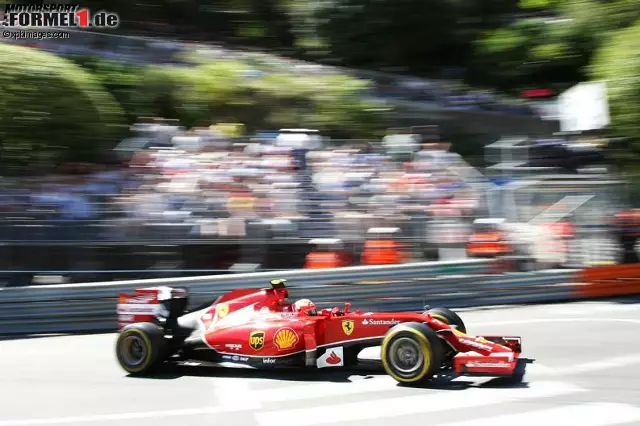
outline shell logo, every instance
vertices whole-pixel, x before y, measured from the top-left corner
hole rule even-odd
[[[273,340],[279,351],[289,349],[293,347],[297,344],[299,340],[298,336],[296,332],[289,327],[279,329],[275,334]]]

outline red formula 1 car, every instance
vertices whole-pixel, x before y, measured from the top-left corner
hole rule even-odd
[[[466,334],[465,325],[458,315],[448,309],[438,308],[421,313],[409,312],[372,312],[351,311],[348,302],[344,308],[317,310],[309,300],[303,299],[293,303],[287,302],[288,292],[283,280],[274,280],[267,289],[233,290],[201,309],[185,314],[188,295],[186,290],[164,287],[137,289],[133,295],[121,294],[118,303],[119,336],[116,345],[117,358],[122,368],[130,374],[146,374],[172,360],[186,360],[199,361],[225,367],[256,368],[298,367],[303,368],[330,368],[355,366],[361,349],[373,346],[381,346],[381,361],[385,371],[398,382],[410,384],[424,383],[442,374],[506,377],[519,381],[523,377],[527,363],[533,361],[521,357],[521,338],[505,336],[471,336]]]

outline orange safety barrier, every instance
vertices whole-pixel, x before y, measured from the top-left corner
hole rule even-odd
[[[466,247],[467,254],[471,257],[494,257],[508,254],[512,252],[512,248],[504,239],[504,233],[492,231],[490,232],[477,232],[471,236]]]
[[[587,268],[577,272],[575,287],[575,291],[580,298],[590,298],[640,294],[640,263],[628,264],[609,266]]]
[[[311,252],[306,256],[305,269],[326,269],[350,266],[352,262],[350,261],[349,257],[346,253],[334,252]]]
[[[361,262],[364,265],[383,265],[400,264],[404,262],[405,258],[401,244],[393,240],[370,240],[365,242],[364,250],[363,250]]]

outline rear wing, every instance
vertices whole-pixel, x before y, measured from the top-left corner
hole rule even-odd
[[[133,294],[122,293],[118,295],[117,310],[117,314],[118,330],[130,324],[141,322],[153,322],[159,318],[168,318],[173,310],[171,300],[182,299],[186,304],[186,299],[189,293],[184,289],[177,289],[169,287],[152,287],[146,288],[135,289]]]

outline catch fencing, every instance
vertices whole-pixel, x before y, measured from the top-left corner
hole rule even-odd
[[[112,331],[116,330],[116,314],[117,294],[138,288],[164,285],[186,288],[190,291],[190,309],[209,302],[228,291],[242,288],[267,287],[271,279],[287,278],[291,299],[310,298],[321,308],[339,306],[350,301],[354,309],[396,311],[420,311],[427,305],[453,308],[557,301],[628,294],[640,294],[640,264],[593,268],[585,270],[556,270],[506,274],[492,274],[495,262],[483,260],[468,260],[451,262],[432,262],[387,266],[355,267],[321,270],[305,270],[166,279],[8,288],[0,290],[0,335]]]

